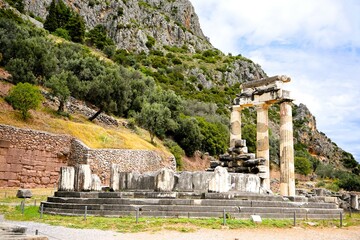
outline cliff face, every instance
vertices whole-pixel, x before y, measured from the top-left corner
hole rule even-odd
[[[187,45],[191,51],[208,49],[212,47],[201,30],[198,18],[191,3],[187,0],[179,0],[175,1],[165,0],[149,0],[145,1],[125,0],[112,1],[80,0],[64,0],[65,3],[84,17],[88,30],[99,24],[105,26],[108,31],[109,36],[116,42],[118,48],[139,52],[143,51],[148,52],[146,45],[149,36],[156,40],[155,47],[159,47],[163,45],[174,45],[178,46]],[[25,10],[28,12],[45,19],[48,13],[47,9],[52,0],[25,0]]]
[[[119,49],[125,49],[129,52],[138,53],[142,51],[149,54],[150,50],[146,45],[150,37],[156,40],[153,49],[164,50],[164,46],[175,46],[181,48],[185,46],[186,52],[177,56],[183,61],[183,74],[187,83],[191,84],[199,91],[198,84],[207,89],[215,87],[232,86],[239,83],[267,76],[259,65],[241,56],[225,56],[222,52],[218,55],[215,62],[210,63],[192,56],[210,49],[215,50],[201,30],[198,18],[190,1],[186,0],[145,0],[141,1],[129,0],[113,0],[109,1],[97,0],[63,0],[66,4],[83,16],[88,30],[99,24],[105,26],[109,35],[115,42]],[[294,106],[294,129],[295,143],[304,147],[309,153],[325,163],[332,163],[339,167],[343,158],[353,157],[338,147],[324,134],[317,130],[315,118],[304,105]],[[47,10],[52,0],[24,0],[26,13],[45,19],[48,14]],[[278,141],[276,120],[270,124],[275,137]],[[159,72],[155,67],[151,70]],[[197,80],[191,82],[191,78]]]

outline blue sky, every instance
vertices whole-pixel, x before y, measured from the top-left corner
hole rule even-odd
[[[318,130],[323,132],[343,149],[353,154],[356,159],[360,162],[360,1],[355,0],[224,0],[191,0],[199,17],[202,29],[205,35],[209,37],[212,44],[225,53],[240,54],[251,59],[262,67],[269,76],[276,75],[287,75],[292,78],[292,82],[287,84],[287,88],[292,91],[292,96],[297,104],[304,103],[316,118]]]

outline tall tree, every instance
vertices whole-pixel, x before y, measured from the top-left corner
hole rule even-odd
[[[71,14],[71,15],[65,26],[65,29],[68,31],[72,41],[80,43],[82,43],[84,42],[85,34],[85,24],[83,18],[77,13],[73,11]]]
[[[53,75],[48,81],[46,81],[45,85],[51,89],[51,93],[58,98],[59,102],[58,114],[59,113],[64,112],[64,107],[67,100],[70,96],[70,91],[68,87],[68,82],[72,82],[71,78],[75,78],[75,76],[70,72],[66,71],[62,71],[61,73]]]
[[[57,5],[55,0],[52,0],[52,1],[49,7],[49,11],[45,21],[44,24],[44,28],[49,31],[52,32],[54,32],[57,28],[61,27],[60,26],[59,22],[57,18],[58,17],[56,5]]]

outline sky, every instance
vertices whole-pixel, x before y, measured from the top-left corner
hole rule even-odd
[[[292,81],[284,86],[291,91],[296,104],[304,103],[315,117],[318,130],[324,133],[341,148],[353,154],[356,160],[360,163],[360,1],[356,0],[232,0],[190,0],[199,16],[201,27],[205,35],[210,38],[211,44],[226,54],[230,53],[234,55],[240,54],[259,64],[269,76],[278,75],[286,75],[291,77]]]

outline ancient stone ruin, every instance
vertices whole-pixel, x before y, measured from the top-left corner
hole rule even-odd
[[[105,216],[122,216],[127,215],[173,217],[221,217],[227,214],[235,218],[248,218],[252,215],[257,214],[264,218],[291,218],[295,217],[305,219],[312,218],[316,219],[337,218],[343,210],[339,209],[335,198],[295,196],[294,166],[291,109],[289,92],[281,88],[283,84],[291,79],[282,75],[242,84],[242,93],[235,99],[231,116],[231,129],[230,146],[228,153],[221,155],[219,161],[211,162],[211,171],[177,172],[170,168],[163,168],[156,171],[140,172],[135,170],[125,171],[121,164],[112,162],[107,174],[102,175],[109,179],[100,178],[92,172],[94,162],[61,168],[59,188],[54,197],[49,197],[47,201],[42,203],[44,211],[48,213],[78,215],[87,214]],[[268,109],[270,104],[280,103],[281,129],[280,153],[281,157],[281,196],[276,196],[271,193],[269,182],[269,160]],[[241,109],[254,106],[257,110],[257,153],[248,153],[245,140],[241,138]],[[105,182],[110,184],[105,187],[101,185]]]
[[[281,173],[280,184],[280,193],[284,196],[295,196],[294,154],[293,139],[293,130],[290,92],[283,89],[284,83],[290,82],[290,78],[286,76],[276,76],[244,83],[241,85],[242,91],[235,99],[232,107],[230,137],[230,148],[228,154],[223,155],[219,158],[224,164],[234,169],[235,172],[251,172],[258,175],[261,179],[262,188],[270,189],[269,146],[269,126],[268,109],[273,104],[280,104],[280,169]],[[248,154],[245,142],[241,137],[241,110],[248,107],[255,107],[257,112],[257,131],[256,158],[253,154]]]

